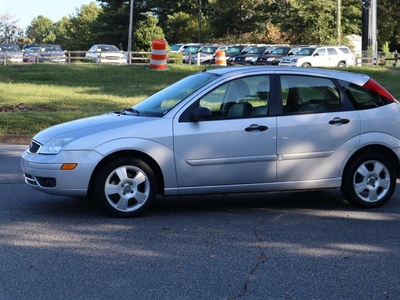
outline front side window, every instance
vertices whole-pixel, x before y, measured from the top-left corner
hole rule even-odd
[[[270,77],[267,75],[261,75],[237,79],[225,83],[214,89],[202,97],[190,106],[185,112],[180,119],[181,122],[187,122],[191,120],[191,115],[198,107],[210,111],[210,117],[205,120],[217,120],[259,117],[266,116],[268,112],[270,92]]]
[[[267,115],[269,98],[270,84],[269,76],[264,75],[262,76],[254,76],[241,79],[237,79],[222,85],[200,99],[199,106],[208,108],[211,112],[214,119],[238,118],[264,116]]]
[[[321,56],[325,56],[326,54],[326,49],[324,48],[320,49],[317,50],[315,55]]]
[[[339,92],[335,84],[330,79],[311,76],[287,75],[283,75],[280,77],[282,98],[283,114],[304,113],[314,113],[334,111],[340,110],[340,99]]]

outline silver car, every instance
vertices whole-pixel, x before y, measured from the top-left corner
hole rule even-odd
[[[0,44],[0,62],[4,64],[4,60],[8,61],[12,63],[22,63],[23,61],[23,53],[19,46],[14,44]]]
[[[21,162],[26,184],[48,194],[93,197],[105,210],[115,216],[130,217],[142,214],[154,204],[157,194],[165,196],[216,193],[254,192],[340,188],[345,198],[353,205],[368,208],[381,206],[392,197],[400,171],[400,105],[390,93],[368,76],[331,70],[275,67],[228,67],[207,70],[187,77],[155,94],[134,106],[117,112],[82,119],[50,127],[37,134],[23,154]]]

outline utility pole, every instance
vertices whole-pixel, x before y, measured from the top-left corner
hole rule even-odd
[[[201,0],[199,0],[199,4],[198,21],[198,43],[201,43],[201,32],[202,28],[200,27],[202,27],[201,21],[201,17],[202,11],[201,13],[202,6],[201,8],[202,4]]]
[[[362,51],[372,51],[372,57],[374,61],[377,57],[377,0],[362,0]]]
[[[337,33],[337,40],[339,45],[341,45],[342,41],[341,32],[341,0],[337,0],[336,15]]]
[[[130,0],[130,12],[129,25],[128,42],[128,62],[130,65],[131,61],[132,43],[132,38],[133,14],[133,8],[134,0]]]

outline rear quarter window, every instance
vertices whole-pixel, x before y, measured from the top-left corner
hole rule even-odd
[[[375,92],[353,84],[349,84],[346,89],[346,93],[353,105],[355,109],[359,110],[375,108],[389,104],[393,102],[385,97]]]
[[[343,52],[345,54],[351,54],[350,50],[348,49],[350,48],[343,47],[338,48],[342,51],[340,52]]]

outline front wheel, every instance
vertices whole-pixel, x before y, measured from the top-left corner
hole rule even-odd
[[[394,168],[390,162],[385,156],[378,154],[367,153],[362,155],[361,155],[351,162],[344,172],[341,189],[343,194],[348,202],[356,206],[364,208],[373,208],[382,206],[389,201],[394,192],[396,184],[396,173]]]
[[[309,63],[304,63],[300,66],[305,67],[311,67],[311,64]]]
[[[111,161],[102,166],[94,180],[93,189],[94,200],[107,212],[116,217],[132,217],[141,215],[146,211],[154,204],[156,195],[156,179],[154,174],[150,167],[143,160],[127,158],[122,157]]]

